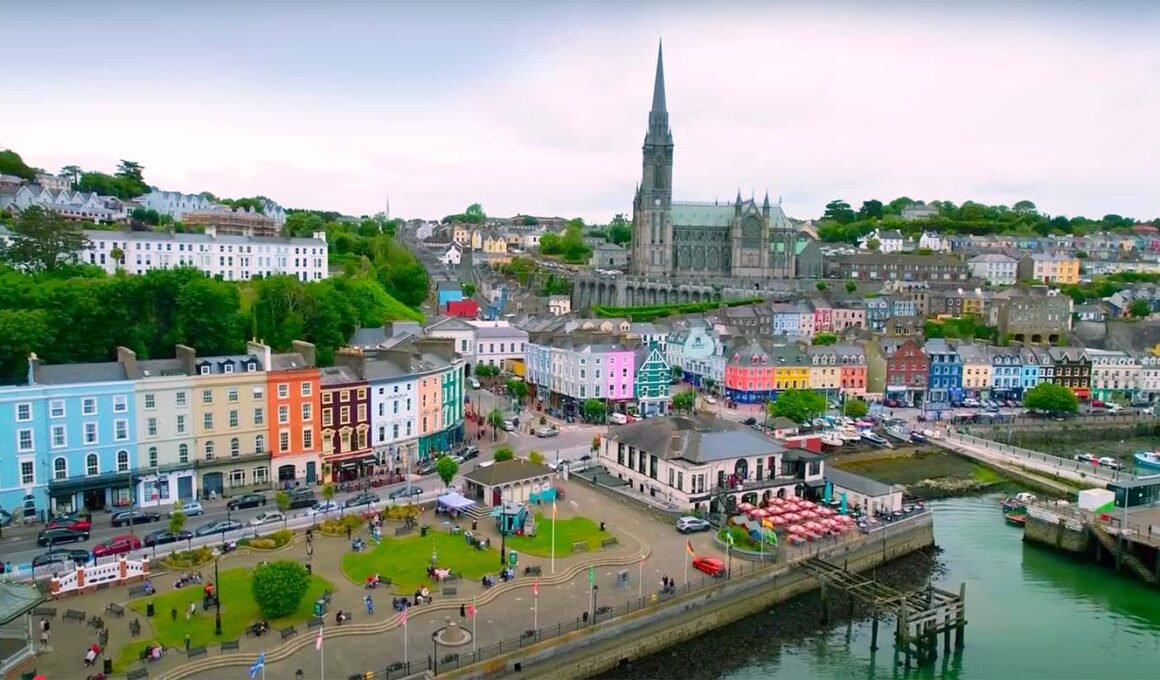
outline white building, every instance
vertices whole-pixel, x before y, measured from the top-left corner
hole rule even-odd
[[[147,208],[155,210],[159,213],[167,215],[180,222],[186,212],[206,212],[221,207],[222,205],[210,200],[204,194],[184,194],[180,192],[164,191],[152,187],[150,192],[136,199],[140,203]],[[286,212],[280,205],[275,202],[267,200],[262,207],[262,213],[281,225],[286,222]]]
[[[461,263],[462,253],[461,247],[458,243],[452,242],[447,248],[447,250],[439,257],[439,261],[445,265],[458,265]]]
[[[1091,363],[1090,385],[1092,396],[1098,399],[1107,399],[1114,395],[1134,395],[1140,388],[1143,376],[1143,368],[1133,355],[1122,351],[1087,349],[1086,353]]]
[[[566,295],[554,295],[549,297],[548,304],[549,313],[554,316],[559,316],[571,313],[570,297]]]
[[[967,263],[972,278],[983,279],[993,285],[1014,285],[1017,279],[1017,260],[1004,254],[990,253],[976,256],[970,259]]]
[[[866,235],[859,243],[859,248],[863,250],[869,250],[869,245],[871,241],[878,241],[878,245],[877,252],[885,254],[899,252],[903,250],[905,246],[905,241],[901,233],[897,230],[889,230],[883,231],[876,228],[873,233]]]
[[[434,338],[444,338],[454,340],[454,350],[462,357],[469,366],[474,366],[476,354],[476,327],[461,318],[455,317],[442,317],[425,327],[426,336]]]
[[[933,252],[950,252],[950,244],[937,232],[932,232],[924,231],[921,236],[918,242],[918,247],[928,249]]]
[[[507,359],[524,359],[528,336],[527,332],[511,325],[505,321],[485,321],[470,320],[466,322],[476,328],[475,339],[475,359],[477,364],[485,364],[502,367]]]
[[[107,223],[122,221],[128,218],[128,204],[114,197],[101,196],[97,194],[73,191],[69,189],[51,189],[41,186],[25,184],[15,191],[0,193],[0,211],[7,210],[20,212],[34,205],[56,212],[64,218],[71,220],[86,220],[94,222]]]
[[[237,235],[218,235],[211,226],[202,234],[86,230],[91,247],[79,255],[79,261],[101,267],[111,274],[119,269],[131,274],[140,274],[150,270],[186,266],[192,266],[229,281],[248,280],[256,276],[290,274],[303,281],[321,280],[328,277],[328,247],[324,232],[316,232],[312,238],[268,237],[254,237]]]

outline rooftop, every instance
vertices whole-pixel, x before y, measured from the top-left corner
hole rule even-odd
[[[532,463],[525,459],[515,458],[511,460],[498,462],[486,467],[479,467],[463,476],[466,480],[485,486],[495,486],[520,481],[548,476],[553,472],[545,465]]]
[[[831,466],[826,466],[824,475],[826,479],[836,486],[871,497],[879,497],[891,494],[895,489],[890,485],[838,469]]]
[[[669,460],[681,459],[696,463],[735,459],[740,457],[773,455],[785,453],[785,448],[744,425],[713,417],[697,415],[693,416],[674,416],[644,420],[618,427],[610,436],[612,440],[624,443],[646,452]]]

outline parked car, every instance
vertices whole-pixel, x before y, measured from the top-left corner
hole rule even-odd
[[[751,416],[746,418],[741,423],[748,426],[753,426],[757,423],[757,419]]]
[[[311,515],[325,515],[331,512],[341,512],[342,506],[338,503],[334,501],[323,501],[315,504],[311,509]]]
[[[592,460],[592,456],[588,454],[585,454],[581,456],[577,459],[582,463],[587,462]]]
[[[475,390],[481,389],[481,383],[477,378],[473,377],[469,377],[468,381],[471,389],[477,389]]]
[[[726,568],[723,560],[717,557],[703,556],[698,556],[693,559],[692,563],[694,568],[707,574],[714,577],[720,577],[725,575]]]
[[[197,501],[189,501],[180,504],[180,507],[168,513],[168,517],[172,517],[178,510],[187,517],[204,515],[205,511],[201,503]]]
[[[1118,470],[1122,467],[1119,461],[1113,458],[1109,457],[1101,457],[1098,462],[1101,466],[1109,468],[1109,469]]]
[[[143,537],[143,542],[145,546],[151,546],[162,545],[191,539],[194,535],[192,532],[184,530],[175,533],[167,529],[161,529],[150,532]]]
[[[142,545],[141,540],[135,536],[129,535],[118,535],[103,542],[93,547],[92,553],[94,558],[128,553],[133,550],[140,549]]]
[[[255,527],[284,521],[285,517],[283,513],[279,511],[267,511],[261,513],[252,519],[247,524],[251,527]]]
[[[420,486],[412,485],[409,490],[405,487],[399,488],[392,491],[389,495],[389,500],[395,500],[403,498],[418,496],[422,495],[424,491]]]
[[[559,435],[559,431],[557,429],[549,427],[541,427],[536,432],[536,436],[539,438],[548,438],[555,437]]]
[[[46,525],[46,529],[67,528],[79,531],[87,532],[91,531],[91,520],[79,517],[56,517]]]
[[[90,534],[88,531],[84,531],[62,527],[42,530],[38,535],[37,540],[37,544],[43,546],[52,546],[62,543],[79,542],[88,541]]]
[[[681,533],[687,533],[703,531],[707,531],[711,529],[710,523],[706,520],[691,516],[686,516],[678,519],[676,523],[676,529]]]
[[[288,508],[293,509],[312,508],[318,501],[312,490],[308,490],[304,492],[293,493],[289,494],[289,501]]]
[[[471,460],[478,457],[480,452],[479,448],[476,446],[468,446],[462,454],[462,460],[465,461]]]
[[[203,524],[194,530],[194,536],[201,537],[213,534],[234,531],[242,528],[242,524],[238,521],[234,520],[219,520]]]
[[[379,502],[380,500],[379,496],[370,492],[364,491],[348,499],[345,503],[345,507],[349,508],[361,505],[367,505]]]
[[[228,501],[227,506],[230,510],[237,510],[243,508],[253,508],[267,505],[267,499],[265,495],[254,493],[250,493],[233,498]]]
[[[34,557],[31,563],[33,568],[49,567],[60,568],[68,568],[75,564],[87,564],[91,559],[91,555],[88,550],[76,549],[63,550],[40,554]]]
[[[111,525],[114,527],[121,527],[138,524],[157,522],[161,519],[160,513],[136,510],[131,510],[114,513],[111,518]]]
[[[502,429],[506,431],[511,432],[515,430],[516,428],[515,422],[512,420],[504,420],[502,424]]]
[[[1073,456],[1074,460],[1078,462],[1087,463],[1098,463],[1098,458],[1090,454],[1084,453],[1080,453]]]
[[[717,403],[716,398],[711,395],[706,395],[703,397],[703,401],[708,404],[712,405]]]

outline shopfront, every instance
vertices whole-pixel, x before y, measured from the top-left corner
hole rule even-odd
[[[151,471],[143,474],[136,480],[136,496],[141,507],[164,507],[172,505],[179,501],[191,500],[197,498],[197,482],[196,471],[192,466],[170,470]]]

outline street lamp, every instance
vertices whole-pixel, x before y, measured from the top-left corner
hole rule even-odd
[[[501,507],[501,524],[500,528],[501,540],[501,551],[499,559],[500,565],[503,566],[506,564],[505,560],[507,551],[506,550],[506,540],[508,519],[507,505],[505,501]]]
[[[220,589],[219,566],[219,559],[215,557],[214,587],[215,603],[215,635],[222,636],[221,608],[220,603],[221,593]]]

